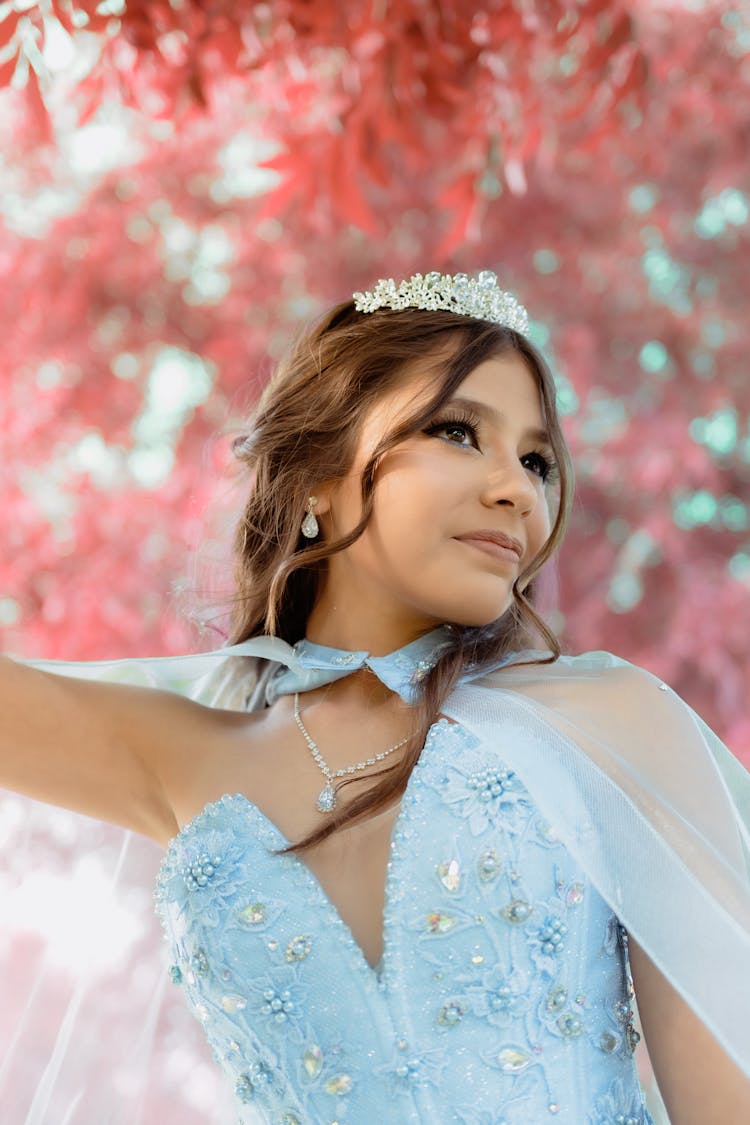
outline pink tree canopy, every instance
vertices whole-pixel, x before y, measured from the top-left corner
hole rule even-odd
[[[214,647],[220,633],[197,634],[184,615],[182,589],[194,590],[196,549],[225,558],[235,492],[215,544],[206,528],[227,496],[228,440],[299,323],[379,277],[423,270],[494,269],[530,310],[533,336],[553,364],[578,475],[578,497],[570,534],[559,560],[560,613],[551,620],[571,651],[605,647],[658,671],[691,701],[739,754],[750,755],[750,724],[742,712],[748,675],[747,615],[750,578],[748,292],[750,16],[738,6],[619,2],[439,5],[407,0],[344,4],[130,1],[117,16],[99,14],[97,2],[6,3],[0,23],[0,126],[3,157],[0,325],[6,533],[0,611],[6,651],[77,659]]]

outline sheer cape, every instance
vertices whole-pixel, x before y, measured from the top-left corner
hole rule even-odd
[[[750,775],[703,720],[683,699],[649,672],[604,650],[563,657],[548,665],[521,663],[550,655],[545,651],[525,650],[501,666],[466,676],[443,703],[441,713],[462,723],[517,771],[544,815],[630,933],[746,1075],[750,1075]],[[94,662],[25,661],[44,670],[80,677],[142,684],[173,691],[208,705],[232,709],[256,709],[264,705],[264,685],[280,664],[295,667],[294,649],[276,637],[258,637],[235,646],[193,656]],[[49,1120],[28,1116],[28,1124]]]

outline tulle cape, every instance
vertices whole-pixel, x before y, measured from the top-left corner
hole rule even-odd
[[[737,1065],[750,1075],[750,774],[687,702],[649,672],[606,651],[594,651],[543,665],[524,663],[550,655],[546,651],[526,650],[501,667],[466,675],[443,704],[442,713],[461,722],[518,772],[542,812],[624,925]],[[25,661],[35,667],[72,676],[140,684],[177,692],[206,704],[231,709],[255,709],[264,705],[264,684],[280,664],[295,667],[294,649],[279,638],[260,637],[215,652],[179,657],[89,662]],[[19,1125],[44,1125],[61,1120],[59,1097],[65,1069],[47,1065],[47,1106],[58,1096],[57,1116],[18,1116]],[[153,995],[140,1040],[140,1056],[145,1062],[153,1051],[160,995]],[[106,1117],[106,1121],[138,1123],[132,1111]],[[29,1050],[21,1034],[14,1045],[15,1054]],[[74,1114],[65,1120],[89,1125],[89,1118]],[[142,1105],[143,1089],[132,1095]],[[219,1110],[211,1121],[226,1121]]]

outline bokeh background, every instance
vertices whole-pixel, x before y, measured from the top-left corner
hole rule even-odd
[[[577,495],[569,536],[556,563],[557,602],[546,616],[568,652],[607,648],[665,678],[750,766],[750,360],[750,8],[746,3],[650,0],[523,0],[467,4],[454,0],[268,0],[5,1],[0,4],[0,494],[5,546],[0,555],[0,635],[3,651],[22,657],[79,660],[167,654],[219,647],[225,637],[231,525],[243,499],[228,447],[277,360],[303,322],[382,276],[491,268],[530,310],[532,338],[549,359],[577,472]],[[14,1047],[0,1071],[0,1119],[16,1123],[219,1121],[211,1066],[192,1021],[165,999],[148,894],[159,849],[122,835],[92,822],[6,795],[0,804],[2,924],[0,955],[11,998],[1,1044]],[[124,1043],[121,1074],[97,1061],[103,1038]],[[155,1051],[146,1079],[139,1059]],[[135,1015],[149,1001],[150,1025]]]

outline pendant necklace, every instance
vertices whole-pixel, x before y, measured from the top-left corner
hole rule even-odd
[[[310,749],[313,758],[327,780],[317,799],[316,806],[321,813],[329,813],[336,807],[337,797],[333,782],[335,778],[355,773],[382,760],[406,743],[412,735],[408,735],[399,742],[387,750],[355,764],[336,771],[331,771],[313,740],[304,726],[299,713],[299,693],[295,691],[294,700],[294,717]]]

